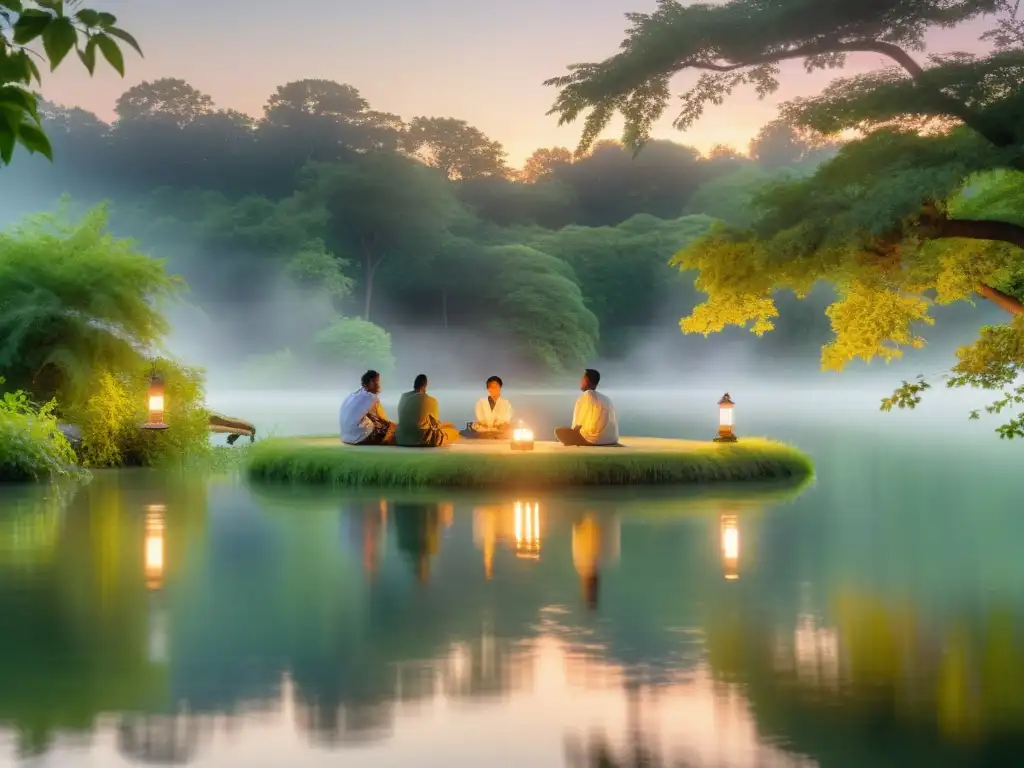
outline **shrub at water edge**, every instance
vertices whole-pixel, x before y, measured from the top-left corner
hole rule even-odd
[[[82,429],[81,462],[91,466],[150,465],[209,451],[202,373],[167,360],[150,360],[147,351],[160,347],[170,326],[161,310],[187,287],[179,277],[168,274],[163,262],[141,251],[133,241],[111,235],[105,206],[98,206],[77,218],[66,199],[57,213],[31,216],[0,234],[0,375],[36,402],[55,401],[48,414]],[[146,416],[148,377],[154,369],[166,378],[169,430],[159,433],[138,429]]]
[[[84,478],[88,476],[77,468],[75,454],[65,436],[61,431],[54,413],[56,404],[53,400],[37,408],[23,391],[6,392],[0,400],[0,482],[30,481],[64,477]]]
[[[70,409],[69,416],[82,430],[81,461],[91,467],[134,466],[161,466],[174,461],[207,455],[211,450],[208,435],[209,413],[204,406],[204,377],[199,369],[185,367],[166,359],[158,359],[140,364],[130,373],[98,372],[90,395],[82,403]],[[151,375],[156,370],[164,380],[166,409],[164,418],[172,428],[157,431],[140,429],[147,416],[147,393]]]

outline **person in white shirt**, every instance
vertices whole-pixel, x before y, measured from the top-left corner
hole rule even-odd
[[[571,427],[560,427],[555,430],[556,440],[567,446],[615,446],[619,444],[619,431],[615,409],[609,397],[596,391],[601,377],[598,371],[588,368],[581,377],[580,388],[582,392],[575,405]]]
[[[397,424],[388,419],[381,405],[379,395],[381,390],[380,375],[377,371],[369,370],[362,376],[360,389],[346,397],[340,408],[339,419],[341,442],[351,445],[394,445]]]
[[[511,437],[511,426],[513,411],[510,402],[501,396],[503,385],[502,379],[497,376],[492,376],[486,380],[487,396],[479,400],[475,407],[475,421],[468,423],[466,429],[461,432],[462,436],[471,439],[506,439]]]

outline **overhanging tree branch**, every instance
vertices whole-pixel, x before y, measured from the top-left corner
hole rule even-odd
[[[913,79],[917,80],[924,74],[924,70],[908,53],[898,46],[880,41],[866,40],[843,42],[836,40],[828,40],[809,44],[783,51],[770,53],[738,63],[724,64],[703,60],[679,60],[674,68],[678,71],[689,67],[725,73],[730,72],[746,67],[777,63],[784,61],[833,53],[873,52],[887,56],[904,68]]]
[[[1024,227],[1010,222],[991,220],[979,220],[942,218],[934,223],[934,231],[930,233],[937,238],[956,238],[1004,242],[1024,249]]]
[[[1012,296],[1000,290],[985,284],[978,284],[976,287],[976,293],[990,301],[1011,314],[1016,315],[1024,315],[1024,303]]]
[[[926,71],[907,51],[895,44],[871,39],[844,41],[829,39],[795,47],[787,50],[771,52],[739,62],[727,63],[697,59],[682,59],[676,62],[673,71],[677,72],[687,68],[724,73],[728,73],[745,68],[774,64],[789,60],[832,54],[861,53],[876,53],[887,57],[896,63],[906,72],[917,87],[929,90],[937,105],[950,116],[959,120],[997,147],[1011,146],[1018,142],[1012,130],[991,124],[974,110],[925,82]]]

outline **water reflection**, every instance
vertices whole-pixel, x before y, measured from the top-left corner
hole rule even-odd
[[[493,578],[495,549],[500,544],[509,547],[519,559],[540,560],[542,535],[544,528],[543,518],[539,502],[517,500],[507,505],[499,504],[476,505],[473,509],[473,537],[475,545],[482,550],[485,579]]]
[[[146,584],[149,589],[158,590],[162,587],[164,567],[164,505],[148,505],[145,521],[145,540],[144,551]]]
[[[412,563],[418,581],[424,583],[428,580],[430,572],[430,561],[439,552],[441,527],[447,519],[450,525],[451,514],[449,505],[434,503],[395,503],[391,519],[396,531],[397,545],[400,551],[406,554]]]
[[[617,562],[619,553],[619,525],[617,516],[603,520],[593,513],[585,513],[582,518],[572,523],[572,556],[574,566],[579,576],[584,603],[591,610],[596,609],[598,604],[601,565]]]
[[[739,574],[740,538],[738,520],[736,514],[722,514],[720,518],[721,534],[721,545],[725,580],[738,580]]]
[[[966,765],[1002,742],[1017,744],[1024,715],[1024,612],[984,612],[928,600],[924,588],[897,599],[835,560],[814,560],[822,550],[817,517],[728,491],[674,499],[607,493],[512,499],[457,494],[443,500],[415,493],[360,494],[267,492],[255,497],[241,485],[206,486],[132,474],[102,476],[55,515],[52,497],[0,517],[0,722],[11,730],[21,756],[86,749],[97,764],[109,764],[115,753],[136,762],[315,765],[327,758],[310,747],[369,746],[344,757],[354,764],[417,764],[427,749],[440,764],[549,765],[565,761],[579,766],[829,764],[848,754],[855,765],[902,765],[908,748],[932,765]],[[905,556],[884,561],[895,582],[910,583]],[[96,734],[88,744],[69,747],[58,734]]]
[[[515,545],[517,557],[533,559],[540,559],[540,517],[539,504],[535,503],[531,504],[518,501],[514,504]]]
[[[184,764],[192,761],[196,756],[201,736],[201,724],[198,718],[183,714],[175,716],[153,715],[130,715],[121,718],[117,728],[117,752],[135,762],[159,764]]]

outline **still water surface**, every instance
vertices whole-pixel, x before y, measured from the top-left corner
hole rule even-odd
[[[1000,442],[957,410],[888,415],[876,413],[879,391],[734,394],[739,434],[768,434],[796,442],[815,457],[819,476],[807,489],[597,490],[526,497],[465,493],[378,493],[248,486],[243,480],[144,472],[103,473],[73,497],[36,489],[0,488],[0,766],[116,766],[174,762],[196,766],[696,766],[794,766],[1018,765],[1024,740],[1024,485],[1022,445]],[[613,393],[625,433],[693,437],[714,434],[716,392]],[[281,433],[333,431],[338,396],[220,393],[213,406]],[[571,407],[572,395],[512,395],[528,423],[545,432]],[[441,393],[442,411],[468,412],[476,393]]]

